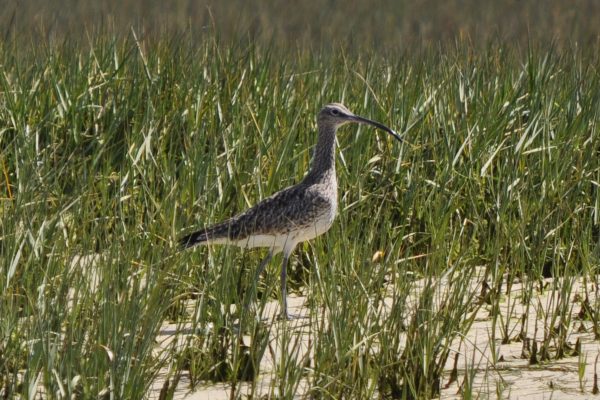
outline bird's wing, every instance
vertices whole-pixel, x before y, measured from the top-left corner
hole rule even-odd
[[[242,240],[247,238],[251,235],[265,234],[269,235],[287,233],[299,228],[311,226],[321,214],[329,212],[332,206],[331,200],[317,190],[299,184],[290,187],[264,199],[248,210],[229,219],[187,235],[179,239],[179,243],[182,248],[192,247],[197,244],[212,240],[226,238],[230,240]]]
[[[317,217],[331,206],[327,198],[317,191],[300,185],[296,185],[276,193],[269,197],[264,199],[253,207],[231,219],[230,224],[230,238],[242,239],[252,234],[262,234],[285,233],[296,228],[311,225]]]

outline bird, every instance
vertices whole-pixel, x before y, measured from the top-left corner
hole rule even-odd
[[[289,257],[299,243],[313,239],[329,230],[336,216],[338,207],[338,188],[335,164],[335,139],[338,128],[349,123],[367,124],[384,131],[402,143],[402,137],[390,128],[378,122],[356,115],[340,103],[332,103],[324,106],[317,115],[318,138],[308,172],[300,182],[275,193],[245,211],[226,220],[188,234],[179,239],[179,245],[182,250],[199,245],[234,245],[243,248],[269,248],[268,253],[258,266],[253,283],[256,285],[264,269],[276,254],[283,253],[283,257],[280,275],[281,304],[280,318],[286,320],[291,319],[288,313],[286,290],[287,268]]]

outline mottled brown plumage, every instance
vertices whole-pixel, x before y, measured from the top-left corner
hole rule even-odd
[[[230,243],[246,239],[251,235],[263,234],[268,235],[275,233],[282,234],[288,234],[301,227],[307,227],[312,225],[319,214],[335,209],[334,199],[321,191],[313,189],[303,181],[298,184],[276,193],[264,199],[253,207],[238,215],[219,223],[181,238],[180,242],[185,248],[204,242],[226,238]]]
[[[260,202],[250,209],[227,220],[182,237],[179,242],[184,249],[199,244],[230,244],[245,248],[260,247],[268,247],[270,251],[257,270],[255,282],[274,254],[283,252],[283,262],[281,274],[282,308],[281,313],[283,318],[288,318],[286,295],[286,269],[289,256],[298,243],[311,239],[327,231],[333,222],[337,212],[337,182],[335,170],[335,137],[337,129],[346,123],[353,122],[368,124],[384,130],[400,141],[401,137],[384,125],[355,115],[338,102],[326,106],[319,112],[317,120],[319,134],[309,172],[301,182],[276,193]]]

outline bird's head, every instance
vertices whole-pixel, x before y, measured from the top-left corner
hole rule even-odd
[[[354,114],[343,105],[339,103],[332,103],[327,105],[319,112],[317,122],[320,127],[327,127],[335,129],[347,123],[353,122],[370,125],[385,131],[401,142],[402,141],[401,137],[395,132],[393,130],[382,124]]]

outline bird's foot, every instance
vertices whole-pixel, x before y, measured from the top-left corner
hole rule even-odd
[[[281,312],[277,318],[278,321],[288,321],[292,320],[292,316],[290,314],[282,312],[282,314]]]
[[[308,315],[298,314],[291,314],[286,312],[282,312],[277,318],[278,321],[290,321],[295,320],[304,319],[308,318]]]

